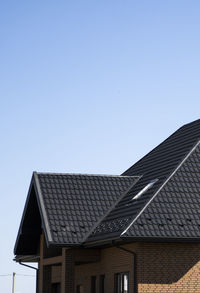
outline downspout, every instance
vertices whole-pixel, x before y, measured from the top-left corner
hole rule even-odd
[[[19,260],[19,264],[26,267],[36,270],[36,293],[40,292],[38,290],[38,278],[39,272],[38,274],[39,270],[39,269],[29,265],[25,264],[20,261]]]
[[[136,253],[130,250],[125,248],[118,245],[115,245],[115,247],[124,251],[128,253],[132,254],[133,258],[133,293],[138,293],[137,278],[137,257]]]

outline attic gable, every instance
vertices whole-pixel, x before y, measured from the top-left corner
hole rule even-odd
[[[53,245],[72,246],[81,245],[84,239],[93,227],[99,223],[102,219],[130,189],[140,178],[137,176],[122,176],[100,175],[70,174],[40,173],[34,172],[31,183],[21,222],[15,247],[15,254],[20,255],[28,255],[36,254],[40,236],[43,229],[47,246]]]
[[[40,213],[37,199],[34,185],[32,179],[31,183],[23,214],[15,246],[14,251],[15,255],[36,255],[39,247],[39,241],[42,229],[41,226],[42,226],[41,222],[41,215]]]

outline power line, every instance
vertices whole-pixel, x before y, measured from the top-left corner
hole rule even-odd
[[[20,274],[16,273],[17,276],[21,276],[30,277],[35,277],[35,275],[25,274]]]
[[[17,276],[21,276],[30,277],[35,277],[35,275],[34,275],[20,274],[16,273]],[[12,274],[4,274],[0,275],[0,277],[3,277],[12,276]]]

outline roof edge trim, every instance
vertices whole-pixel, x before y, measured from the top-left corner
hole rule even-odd
[[[59,247],[57,248],[61,247],[70,248],[78,247],[82,247],[82,244],[80,243],[66,243],[68,242],[64,243],[66,242],[62,243],[61,242],[59,243],[55,242],[51,242],[49,245],[49,247]]]
[[[149,242],[147,241],[154,242],[174,242],[172,241],[176,242],[183,241],[187,242],[198,241],[200,242],[200,237],[174,237],[156,236],[129,236],[125,237],[121,237],[121,240],[126,241],[144,242]]]
[[[32,188],[33,186],[33,176],[32,176],[30,185],[28,190],[28,194],[26,199],[23,211],[20,224],[18,231],[17,237],[14,248],[14,254],[16,254],[16,251],[18,246],[20,235],[21,235],[22,227],[24,220],[26,211],[30,197]]]
[[[173,176],[183,164],[193,152],[197,147],[200,143],[200,140],[198,140],[198,141],[189,152],[176,168],[171,174],[165,181],[157,191],[154,195],[147,203],[143,208],[133,220],[128,226],[121,234],[120,237],[122,237],[129,229],[140,216],[143,212],[154,199],[161,190]]]
[[[37,174],[34,170],[33,175],[36,187],[35,190],[38,196],[39,202],[40,202],[40,206],[44,222],[44,231],[47,237],[47,239],[48,243],[53,241],[51,240],[53,240],[51,235],[50,228],[47,215],[45,208],[44,203],[40,186],[39,180]]]
[[[35,172],[37,171],[33,172],[40,175],[66,175],[75,176],[73,175],[80,176],[89,176],[93,177],[97,176],[104,177],[118,177],[116,178],[122,177],[122,176],[126,178],[129,177],[138,177],[138,175],[131,176],[129,175],[121,175],[105,174],[97,174],[81,173],[63,173],[47,172]]]

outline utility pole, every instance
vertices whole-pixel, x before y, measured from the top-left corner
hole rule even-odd
[[[15,293],[15,277],[16,273],[14,271],[13,273],[12,286],[12,293]]]

